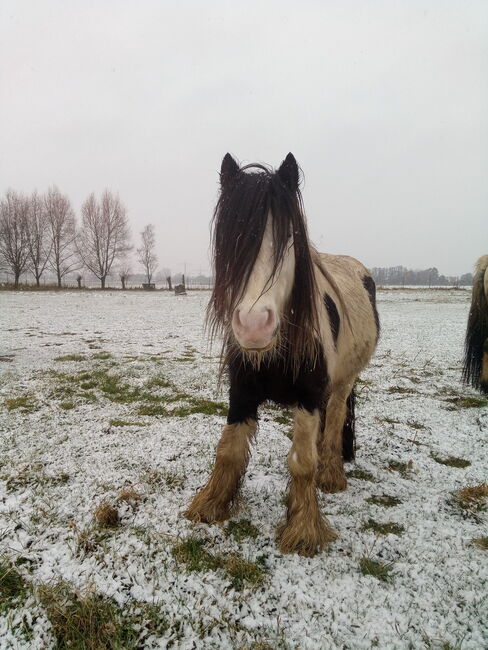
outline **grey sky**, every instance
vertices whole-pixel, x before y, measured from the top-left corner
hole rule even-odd
[[[471,270],[476,257],[488,252],[488,9],[486,0],[376,2],[200,1],[196,2],[0,0],[0,189],[44,190],[54,182],[71,197],[77,213],[88,193],[108,187],[118,192],[128,209],[135,243],[145,223],[156,224],[161,265],[179,273],[186,261],[189,274],[208,269],[209,222],[217,194],[220,160],[228,150],[243,162],[261,161],[277,166],[291,150],[305,172],[304,198],[311,238],[321,251],[354,255],[370,266],[403,265],[414,268],[437,266],[442,274],[458,274]]]

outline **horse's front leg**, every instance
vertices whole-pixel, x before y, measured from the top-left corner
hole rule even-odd
[[[204,488],[196,494],[185,515],[191,521],[212,523],[225,520],[229,518],[237,501],[240,485],[248,464],[250,453],[250,443],[256,431],[257,425],[257,403],[248,401],[243,403],[241,396],[233,390],[231,385],[228,424],[224,428],[217,448],[215,464],[211,476]]]
[[[323,492],[334,493],[346,490],[347,486],[347,479],[344,471],[343,456],[343,432],[347,414],[347,397],[352,389],[348,387],[342,390],[333,392],[329,398],[326,409],[325,428],[318,447],[319,455],[319,466],[317,476],[317,485]]]
[[[338,537],[320,511],[316,491],[316,475],[318,463],[317,442],[319,433],[320,421],[319,412],[317,408],[311,413],[305,409],[295,408],[294,423],[293,443],[288,456],[288,464],[291,476],[291,482],[288,496],[287,519],[278,529],[278,535],[280,550],[284,553],[297,552],[302,555],[311,556]]]

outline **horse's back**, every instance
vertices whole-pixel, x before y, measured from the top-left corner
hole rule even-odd
[[[329,369],[339,382],[346,380],[347,375],[355,376],[368,361],[374,351],[379,333],[379,321],[376,306],[375,284],[368,269],[356,259],[349,256],[318,253],[317,259],[319,271],[317,275],[318,285],[325,302],[326,325],[323,332],[323,342],[329,352],[328,357],[331,363]],[[330,306],[330,298],[326,300],[326,295],[332,297],[336,309],[339,315],[340,327],[340,334],[335,341],[330,336],[329,327],[331,319]]]

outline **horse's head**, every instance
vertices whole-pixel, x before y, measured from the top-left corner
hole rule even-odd
[[[243,351],[264,352],[274,347],[280,333],[286,332],[286,340],[303,336],[292,329],[303,327],[302,318],[314,311],[313,287],[314,279],[310,250],[299,190],[299,169],[294,156],[290,153],[275,173],[263,165],[248,165],[241,168],[229,153],[224,157],[220,173],[221,192],[215,212],[214,231],[214,251],[215,285],[209,309],[210,319],[214,327],[227,329]],[[315,323],[312,315],[310,322]]]

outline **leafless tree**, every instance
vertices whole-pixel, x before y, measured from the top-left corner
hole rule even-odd
[[[28,251],[29,255],[28,265],[30,270],[34,276],[36,281],[36,286],[40,287],[40,279],[48,264],[53,246],[52,240],[50,236],[48,220],[43,197],[38,195],[35,190],[28,199],[27,224]]]
[[[118,197],[106,190],[103,194],[99,203],[93,193],[87,198],[82,207],[82,222],[77,241],[78,253],[83,263],[101,282],[101,287],[105,288],[106,279],[114,263],[130,251],[130,233],[125,208]]]
[[[0,259],[3,267],[12,272],[14,277],[14,285],[17,289],[21,274],[26,270],[29,252],[27,230],[28,199],[24,196],[12,190],[8,190],[4,198],[0,203]]]
[[[131,260],[128,256],[124,256],[120,261],[118,267],[118,272],[120,280],[122,285],[122,289],[125,290],[126,288],[126,284],[132,272]]]
[[[147,283],[151,283],[153,274],[158,265],[158,260],[155,251],[156,242],[154,228],[153,224],[148,224],[141,233],[141,247],[137,249],[137,254],[138,260],[144,269]]]
[[[81,266],[77,254],[75,245],[76,229],[76,223],[75,216],[68,197],[60,193],[60,191],[54,186],[49,189],[44,198],[44,207],[48,224],[50,243],[52,247],[50,259],[50,264],[56,274],[58,287],[61,287],[62,279],[68,273],[75,270]]]

